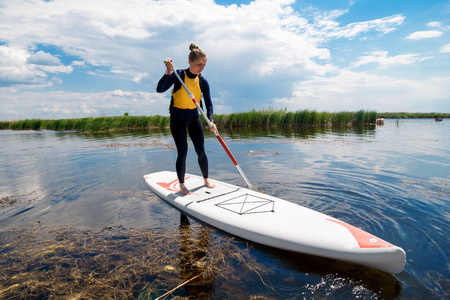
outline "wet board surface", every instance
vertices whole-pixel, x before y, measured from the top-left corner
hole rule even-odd
[[[168,203],[188,215],[219,229],[242,238],[261,244],[280,249],[346,261],[370,267],[390,273],[400,273],[404,268],[406,257],[405,252],[401,248],[391,244],[371,234],[332,217],[285,200],[244,188],[211,179],[216,186],[213,190],[205,186],[202,177],[194,175],[186,174],[185,182],[192,194],[183,196],[179,191],[179,183],[175,172],[162,171],[145,175],[144,180],[149,189]]]

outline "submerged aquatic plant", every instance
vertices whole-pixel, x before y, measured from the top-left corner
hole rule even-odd
[[[209,227],[195,226],[184,224],[179,229],[169,230],[127,229],[120,227],[108,227],[98,232],[84,230],[69,226],[53,229],[37,225],[27,230],[12,230],[0,232],[0,299],[7,299],[45,299],[54,297],[58,298],[91,299],[147,299],[164,298],[171,295],[193,296],[197,298],[206,298],[212,293],[220,278],[234,276],[236,264],[245,267],[250,262],[253,267],[248,267],[247,271],[254,274],[257,263],[249,254],[246,248],[240,248],[234,244],[232,238],[214,234]]]

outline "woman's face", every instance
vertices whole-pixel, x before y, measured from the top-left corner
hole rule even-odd
[[[206,57],[202,57],[192,61],[189,60],[189,65],[190,65],[189,69],[191,73],[198,75],[200,75],[203,70],[205,67],[207,60],[207,58]]]

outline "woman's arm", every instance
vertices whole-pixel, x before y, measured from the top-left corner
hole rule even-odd
[[[208,117],[209,121],[213,119],[213,106],[210,93],[210,89],[209,84],[205,78],[203,77],[201,77],[202,82],[203,81],[201,85],[201,89],[204,101],[206,108],[206,113]]]
[[[174,84],[175,80],[175,76],[172,71],[172,74],[170,75],[164,74],[163,76],[159,81],[156,90],[158,93],[162,93],[166,91]]]

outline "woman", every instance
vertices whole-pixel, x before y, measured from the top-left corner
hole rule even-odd
[[[204,140],[203,127],[198,110],[190,97],[176,77],[174,73],[172,60],[168,59],[164,61],[167,70],[158,83],[157,92],[161,93],[166,91],[173,85],[170,109],[170,127],[177,149],[178,156],[176,162],[176,169],[178,178],[180,185],[180,191],[184,196],[191,193],[185,185],[186,158],[188,152],[187,131],[193,143],[198,157],[198,161],[204,180],[205,187],[213,188],[216,186],[208,179],[208,161],[204,146]],[[205,78],[200,75],[206,65],[207,59],[206,53],[193,43],[189,47],[190,53],[188,58],[189,68],[182,70],[176,70],[190,91],[199,103],[203,97],[208,118],[212,123],[213,111],[213,107],[210,94],[209,85]],[[211,130],[215,131],[215,124]]]

